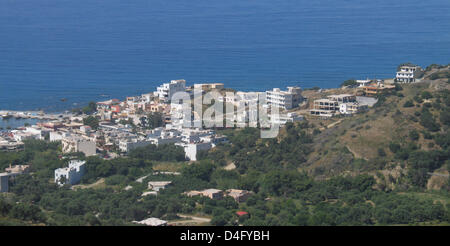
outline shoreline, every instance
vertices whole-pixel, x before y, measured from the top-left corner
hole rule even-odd
[[[64,106],[59,110],[50,110],[45,107],[39,107],[38,109],[34,108],[22,109],[6,109],[0,108],[0,116],[4,111],[13,112],[43,112],[47,114],[63,114],[68,111],[69,113],[74,109],[83,107],[89,104],[89,102],[98,102],[98,100],[104,101],[105,100],[118,99],[122,101],[128,97],[138,96],[136,95],[123,95],[115,97],[111,95],[104,96],[104,93],[98,97],[94,99],[84,102],[75,102],[70,105],[72,106]],[[336,87],[330,87],[324,88],[316,86],[304,88],[300,86],[301,87],[303,91],[310,90],[320,89],[325,90],[333,90],[340,89],[343,88],[338,86]],[[251,92],[266,91],[257,88],[253,89],[248,89],[242,90],[229,87],[224,87],[227,89],[232,89],[238,91],[247,92]],[[140,94],[145,94],[150,92],[140,92]],[[393,78],[388,78],[384,80],[392,79]],[[296,82],[291,83],[294,85]],[[299,86],[297,83],[296,86]]]

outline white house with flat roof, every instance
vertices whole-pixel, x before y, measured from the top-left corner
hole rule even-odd
[[[127,140],[129,139],[119,140],[119,150],[122,152],[127,153],[134,149],[141,147],[148,146],[146,145],[152,144],[152,142],[148,140],[143,140],[133,139]]]
[[[288,89],[287,91],[283,91],[278,88],[275,88],[271,91],[266,91],[266,103],[269,105],[277,106],[284,109],[291,109],[299,106],[299,104],[303,101],[303,97],[301,94],[302,91],[300,87],[287,87]]]
[[[173,182],[171,181],[149,181],[148,184],[148,189],[150,189],[154,191],[159,192],[159,190],[161,190],[166,188]]]
[[[172,97],[175,93],[180,92],[186,91],[186,81],[182,79],[180,80],[171,80],[170,83],[165,83],[158,87],[157,88],[157,92],[156,90],[155,95],[157,95],[161,101],[166,102],[170,102]]]
[[[197,161],[197,155],[199,151],[205,151],[210,149],[213,148],[213,144],[210,142],[204,142],[200,143],[176,143],[176,145],[181,146],[184,148],[185,156],[188,160],[193,161]]]
[[[396,82],[407,83],[417,82],[416,81],[422,72],[422,70],[420,66],[414,65],[404,65],[400,67],[396,74]]]
[[[371,80],[369,79],[365,79],[367,80],[356,80],[356,82],[358,85],[358,87],[362,87],[370,84],[371,82]]]
[[[133,221],[133,223],[142,224],[148,226],[167,226],[167,221],[161,220],[157,218],[147,218],[147,219],[140,221]]]
[[[71,160],[73,161],[70,161],[68,167],[63,168],[59,168],[55,170],[55,183],[61,186],[65,184],[68,184],[73,185],[78,183],[81,179],[85,172],[85,165],[86,161],[75,160]]]
[[[64,153],[68,153],[81,152],[85,154],[85,156],[92,156],[96,154],[96,145],[95,141],[81,137],[82,136],[67,136],[62,138],[62,152]]]

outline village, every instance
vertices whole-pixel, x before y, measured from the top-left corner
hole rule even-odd
[[[284,125],[289,122],[296,122],[312,118],[319,121],[336,117],[346,117],[369,110],[377,101],[378,96],[394,91],[397,83],[412,83],[420,81],[422,69],[414,64],[399,66],[395,79],[376,79],[354,80],[338,89],[329,89],[303,90],[299,87],[293,86],[283,90],[276,88],[263,92],[249,92],[235,91],[225,87],[224,83],[206,83],[187,86],[185,79],[173,80],[158,87],[155,92],[129,97],[124,100],[112,99],[96,103],[92,114],[78,113],[51,114],[23,112],[1,111],[1,115],[4,119],[14,117],[47,119],[36,124],[2,131],[0,137],[0,151],[21,151],[24,147],[24,140],[35,139],[61,143],[63,154],[82,152],[86,157],[98,156],[106,160],[124,156],[137,148],[152,144],[157,146],[171,144],[182,147],[187,161],[192,162],[197,161],[198,153],[212,149],[219,144],[228,142],[227,136],[218,133],[219,129],[228,127],[208,127],[201,123],[187,125],[183,103],[171,100],[176,93],[183,92],[195,100],[195,91],[200,90],[204,96],[209,91],[219,92],[218,101],[244,110],[232,114],[231,121],[240,127],[251,126],[258,118],[258,109],[252,106],[257,103],[264,108],[276,107],[280,113],[275,117],[271,116],[269,120],[270,124]],[[74,159],[69,161],[68,167],[62,167],[55,170],[54,182],[60,185],[77,185],[85,172],[85,161]],[[215,200],[228,196],[232,197],[238,202],[244,202],[253,193],[243,190],[232,189],[224,191],[212,188],[204,190],[184,192],[185,196],[203,196]],[[8,180],[28,171],[29,165],[7,167],[4,173],[0,173],[1,192],[8,192]],[[171,184],[171,180],[163,181],[150,181],[148,183],[148,190],[141,196],[154,195]],[[150,225],[166,225],[168,222],[153,218],[135,223]],[[189,121],[195,119],[195,112],[191,112]],[[246,212],[240,211],[239,216],[243,216]]]

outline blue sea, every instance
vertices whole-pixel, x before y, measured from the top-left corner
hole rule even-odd
[[[204,0],[0,0],[0,109],[58,111],[81,106],[90,101],[124,97],[153,91],[157,85],[172,79],[186,79],[188,84],[203,82],[224,82],[226,86],[246,91],[298,85],[305,88],[316,86],[324,88],[336,87],[344,80],[351,78],[393,78],[397,64],[411,62],[424,66],[434,63],[450,64],[450,0],[370,0],[314,0],[228,0],[224,1]]]

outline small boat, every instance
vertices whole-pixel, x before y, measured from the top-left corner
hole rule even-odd
[[[60,100],[63,102],[67,101],[67,98],[61,98]]]

